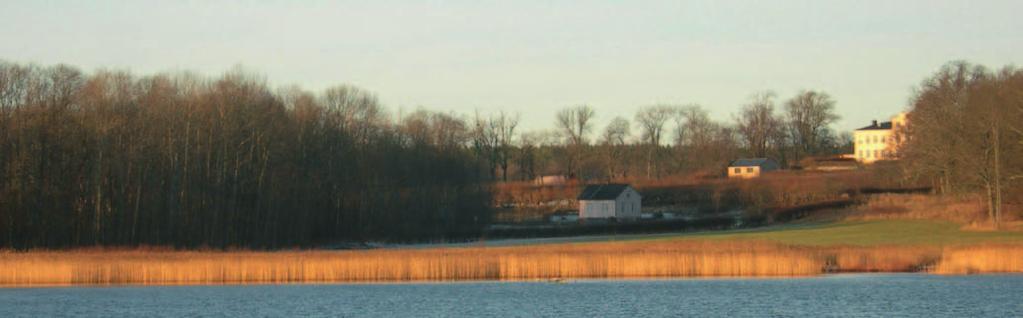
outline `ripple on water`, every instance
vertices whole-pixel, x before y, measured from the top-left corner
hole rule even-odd
[[[569,317],[725,316],[730,317],[795,316],[867,317],[920,316],[979,316],[996,317],[1023,316],[1019,295],[1023,295],[1023,275],[943,276],[912,274],[877,275],[841,275],[788,279],[599,280],[575,281],[559,284],[543,282],[494,282],[403,284],[208,286],[24,288],[20,289],[0,289],[0,317],[109,316],[167,317],[196,316],[250,317],[254,316],[361,317],[529,317],[546,316]]]

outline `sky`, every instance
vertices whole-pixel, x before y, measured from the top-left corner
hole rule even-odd
[[[834,128],[848,131],[906,109],[916,86],[950,60],[965,60],[996,69],[1023,60],[1023,1],[527,1],[0,1],[0,61],[46,65],[65,63],[90,71],[98,69],[128,70],[139,75],[170,71],[193,71],[214,77],[237,66],[264,75],[272,86],[298,85],[313,92],[344,83],[374,92],[393,114],[421,108],[463,114],[505,112],[520,113],[522,130],[551,129],[557,109],[580,104],[591,105],[597,112],[596,132],[617,115],[631,120],[639,108],[655,104],[700,104],[715,119],[729,122],[754,92],[773,91],[778,95],[778,104],[802,90],[821,90],[833,96],[840,119]]]

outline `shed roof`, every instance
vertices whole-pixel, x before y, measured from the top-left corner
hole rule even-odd
[[[626,184],[602,184],[598,185],[587,185],[582,192],[577,198],[579,200],[614,200],[624,191],[630,186]]]
[[[857,131],[868,130],[891,130],[892,128],[892,122],[885,122],[877,123],[876,121],[871,124],[871,125],[856,129]]]
[[[738,159],[732,162],[729,166],[732,167],[745,167],[762,166],[768,162],[772,160],[768,158],[741,158],[743,159]]]

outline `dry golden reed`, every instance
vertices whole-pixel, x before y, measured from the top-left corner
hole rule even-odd
[[[211,252],[92,251],[0,253],[0,285],[128,284],[208,284],[253,283],[413,281],[466,280],[519,280],[575,278],[676,277],[701,276],[785,276],[818,274],[824,264],[819,258],[798,249],[758,243],[665,243],[642,244],[614,243],[541,245],[535,246],[482,248],[396,249],[360,251]]]
[[[545,280],[549,279],[732,276],[768,277],[816,275],[830,271],[849,272],[934,270],[943,273],[1023,272],[1023,246],[987,246],[948,248],[884,247],[796,247],[764,242],[740,241],[652,241],[636,242],[535,245],[531,246],[417,249],[389,249],[358,251],[201,252],[185,251],[62,251],[0,252],[0,285],[11,286],[42,285],[165,284],[211,284],[435,281],[455,280]]]
[[[934,268],[934,273],[945,274],[1001,273],[1014,273],[1023,272],[1023,247],[1016,245],[988,245],[986,246],[976,246],[949,248],[944,251],[941,259]]]
[[[833,259],[834,268],[839,271],[846,272],[912,272],[925,270],[932,266],[941,255],[941,249],[936,247],[906,246],[872,246],[870,247],[837,247],[827,249],[824,253]]]

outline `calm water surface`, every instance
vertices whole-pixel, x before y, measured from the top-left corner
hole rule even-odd
[[[128,316],[151,317],[209,316],[226,317],[299,316],[350,317],[530,317],[545,316],[568,317],[648,317],[671,316],[775,317],[818,316],[855,317],[1023,317],[1023,276],[936,276],[908,275],[842,275],[793,279],[598,280],[561,283],[529,282],[494,282],[405,284],[211,286],[117,287],[91,287],[0,289],[0,317],[39,317],[72,316],[121,317]]]

